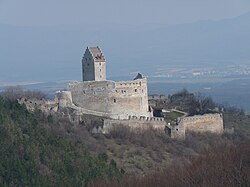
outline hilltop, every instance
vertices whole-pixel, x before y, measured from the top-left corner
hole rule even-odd
[[[229,120],[224,122],[227,127],[237,127],[234,134],[226,133],[221,136],[210,134],[197,134],[193,133],[187,134],[186,139],[180,141],[170,139],[167,134],[157,131],[151,129],[142,133],[136,133],[127,128],[118,128],[113,130],[109,135],[97,134],[92,134],[89,127],[99,123],[97,118],[93,118],[93,116],[85,115],[85,119],[91,119],[89,124],[81,124],[77,125],[73,124],[65,118],[59,115],[51,115],[45,114],[38,110],[33,113],[28,112],[25,107],[19,104],[16,101],[0,98],[0,118],[2,150],[1,161],[1,180],[3,185],[39,185],[44,186],[53,184],[67,186],[84,186],[91,181],[101,180],[120,179],[122,174],[125,181],[127,177],[134,176],[139,177],[146,174],[150,176],[151,174],[160,169],[184,166],[207,152],[211,153],[226,146],[238,147],[242,147],[249,137],[244,130],[243,122],[241,116],[245,116],[235,111],[230,111],[236,116],[229,115]],[[12,173],[13,169],[15,169],[16,173]],[[229,125],[228,121],[234,123]],[[228,154],[227,149],[224,154]]]

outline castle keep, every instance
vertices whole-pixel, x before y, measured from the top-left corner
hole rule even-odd
[[[106,79],[106,61],[102,52],[100,48],[98,47],[87,47],[87,48],[84,55],[82,59],[82,80],[85,81],[105,81]]]

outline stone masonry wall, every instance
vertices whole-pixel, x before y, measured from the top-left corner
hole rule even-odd
[[[223,133],[224,129],[223,124],[223,119],[222,114],[206,114],[204,115],[199,115],[187,117],[184,117],[178,118],[176,126],[171,128],[171,136],[174,138],[184,138],[187,131],[200,132],[209,132],[219,134]]]
[[[166,126],[166,121],[165,123],[164,118],[155,118],[157,117],[143,118],[144,117],[138,118],[135,117],[127,120],[123,120],[105,119],[104,122],[103,127],[100,129],[98,130],[101,131],[103,133],[108,133],[113,129],[120,126],[128,127],[134,129],[132,130],[136,130],[143,131],[151,128],[159,130],[163,132]]]
[[[130,116],[140,116],[151,117],[148,111],[147,79],[138,79],[131,81],[116,82],[110,81],[94,81],[74,82],[69,84],[68,90],[71,91],[73,104],[79,107],[94,111],[121,115],[121,120],[122,118],[126,119]]]
[[[95,80],[95,76],[94,71],[95,67],[94,66],[94,61],[91,54],[87,49],[82,60],[82,77],[83,81],[90,81]]]
[[[178,123],[181,125],[185,126],[185,130],[188,131],[204,132],[221,133],[223,132],[223,119],[221,114],[206,114],[208,115],[198,116],[189,117],[185,117]]]
[[[59,111],[58,110],[58,103],[55,101],[43,99],[37,100],[39,99],[32,99],[20,98],[22,99],[18,99],[19,104],[24,104],[29,111],[36,111],[34,110],[38,109],[46,113],[55,112]]]
[[[95,60],[89,50],[86,50],[84,55],[82,59],[82,80],[85,81],[102,81],[106,80],[106,64],[105,60]]]

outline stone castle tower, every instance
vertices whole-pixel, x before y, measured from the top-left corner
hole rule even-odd
[[[105,58],[100,48],[98,46],[96,47],[87,47],[87,48],[83,57],[82,62],[82,80],[85,81],[105,81],[106,79],[106,63]]]
[[[121,81],[117,82],[110,80],[106,80],[106,61],[104,55],[99,47],[87,47],[82,60],[82,73],[83,73],[81,82],[75,81],[68,84],[67,90],[68,92],[63,95],[59,96],[66,101],[61,106],[69,105],[68,103],[72,102],[73,106],[86,113],[99,116],[103,116],[108,117],[114,119],[128,119],[131,117],[151,117],[152,114],[148,106],[148,102],[147,79],[140,74],[138,74],[134,80],[126,81]],[[66,97],[69,99],[65,100],[65,98]]]

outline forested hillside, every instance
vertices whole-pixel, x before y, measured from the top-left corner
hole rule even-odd
[[[113,160],[108,164],[106,154],[101,154],[97,157],[92,155],[77,141],[72,141],[67,138],[65,138],[57,132],[62,124],[60,121],[50,116],[47,117],[38,111],[33,114],[29,113],[24,106],[19,105],[16,101],[7,100],[0,98],[0,182],[0,186],[86,186],[88,182],[97,178],[102,179],[117,179],[120,177],[120,173]]]
[[[250,186],[250,148],[249,144],[250,142],[249,140],[237,146],[230,144],[219,145],[215,145],[214,148],[206,150],[200,156],[196,158],[191,160],[191,162],[173,163],[167,168],[163,168],[158,171],[152,173],[145,176],[132,176],[123,178],[123,180],[119,181],[108,182],[104,181],[99,181],[92,184],[91,187],[152,187],[157,186],[165,187],[163,186],[172,187],[185,187],[189,186],[194,187],[212,186],[225,187],[231,187],[242,186],[246,187]]]
[[[1,145],[0,160],[0,186],[85,186],[89,185],[96,186],[151,186],[156,183],[160,185],[167,184],[175,186],[181,185],[184,186],[196,184],[201,186],[200,180],[206,174],[207,178],[213,181],[220,180],[212,175],[218,169],[217,175],[221,175],[226,180],[234,176],[233,182],[238,182],[238,178],[240,183],[244,185],[250,181],[249,176],[249,134],[244,129],[250,124],[245,120],[249,117],[239,118],[240,114],[235,113],[235,120],[233,121],[228,118],[232,123],[226,125],[230,127],[234,127],[238,126],[233,134],[227,132],[221,136],[212,134],[202,134],[188,133],[185,140],[173,140],[166,133],[157,131],[151,129],[141,132],[134,132],[130,129],[125,127],[114,129],[109,135],[97,134],[92,134],[90,130],[91,126],[100,122],[97,117],[89,116],[83,116],[86,122],[91,118],[91,123],[82,123],[78,125],[74,125],[65,118],[56,114],[50,115],[46,115],[38,110],[33,113],[28,112],[25,107],[21,105],[11,97],[0,98],[0,141]],[[174,183],[180,179],[180,183]],[[228,171],[228,175],[223,173]],[[240,124],[244,122],[244,126]],[[199,172],[203,172],[202,176]]]

